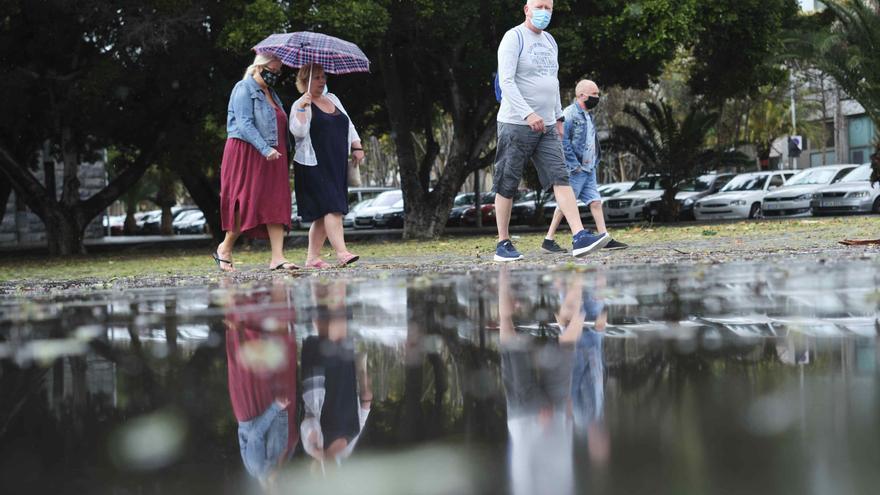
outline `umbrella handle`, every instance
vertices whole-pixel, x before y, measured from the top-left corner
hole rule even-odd
[[[313,64],[310,63],[309,79],[307,88],[307,92],[310,96],[310,92],[311,82],[312,76]],[[323,463],[322,466],[323,468]]]

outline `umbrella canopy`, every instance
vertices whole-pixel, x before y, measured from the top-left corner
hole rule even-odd
[[[320,64],[326,73],[335,74],[343,74],[359,72],[369,72],[369,60],[360,48],[353,43],[330,36],[312,32],[297,32],[276,34],[271,35],[252,48],[257,53],[272,54],[280,59],[285,65],[296,68],[312,63]]]

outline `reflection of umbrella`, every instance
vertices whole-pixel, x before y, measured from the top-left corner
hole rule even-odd
[[[311,63],[317,63],[321,65],[325,72],[332,74],[344,74],[358,72],[369,72],[369,61],[365,54],[353,43],[329,36],[312,32],[296,32],[271,35],[252,48],[255,52],[272,54],[280,59],[284,64],[294,68],[299,68]]]

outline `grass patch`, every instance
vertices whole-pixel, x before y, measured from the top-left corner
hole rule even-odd
[[[610,229],[614,237],[636,248],[661,244],[672,244],[685,248],[689,242],[712,242],[724,246],[755,240],[779,242],[781,247],[797,247],[801,245],[832,245],[845,238],[880,238],[880,216],[854,216],[850,217],[818,218],[760,222],[750,221],[710,225],[654,226],[640,225]],[[217,271],[207,249],[170,249],[139,252],[106,253],[62,258],[49,258],[30,256],[6,256],[0,263],[0,281],[99,279],[106,282],[125,277],[203,275]],[[409,259],[414,263],[424,262],[423,257],[436,255],[441,263],[446,256],[473,258],[474,263],[490,259],[495,247],[495,236],[444,237],[436,241],[389,241],[353,244],[349,247],[367,262],[386,261],[390,263],[405,262]],[[235,254],[236,263],[244,270],[267,267],[269,257],[268,248],[239,248]],[[526,252],[537,251],[544,236],[540,233],[514,235],[514,241],[519,249]],[[286,250],[287,258],[299,264],[305,260],[306,248],[299,247]],[[569,244],[569,232],[561,232],[558,239],[563,246]],[[329,249],[325,249],[325,258],[332,263],[333,257]]]

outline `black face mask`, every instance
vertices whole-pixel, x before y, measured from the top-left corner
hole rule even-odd
[[[588,96],[587,100],[584,101],[584,105],[587,110],[591,110],[595,108],[599,103],[600,99],[598,96]]]
[[[269,69],[263,69],[260,74],[260,75],[267,86],[272,87],[276,85],[281,79],[281,75],[268,70]]]

